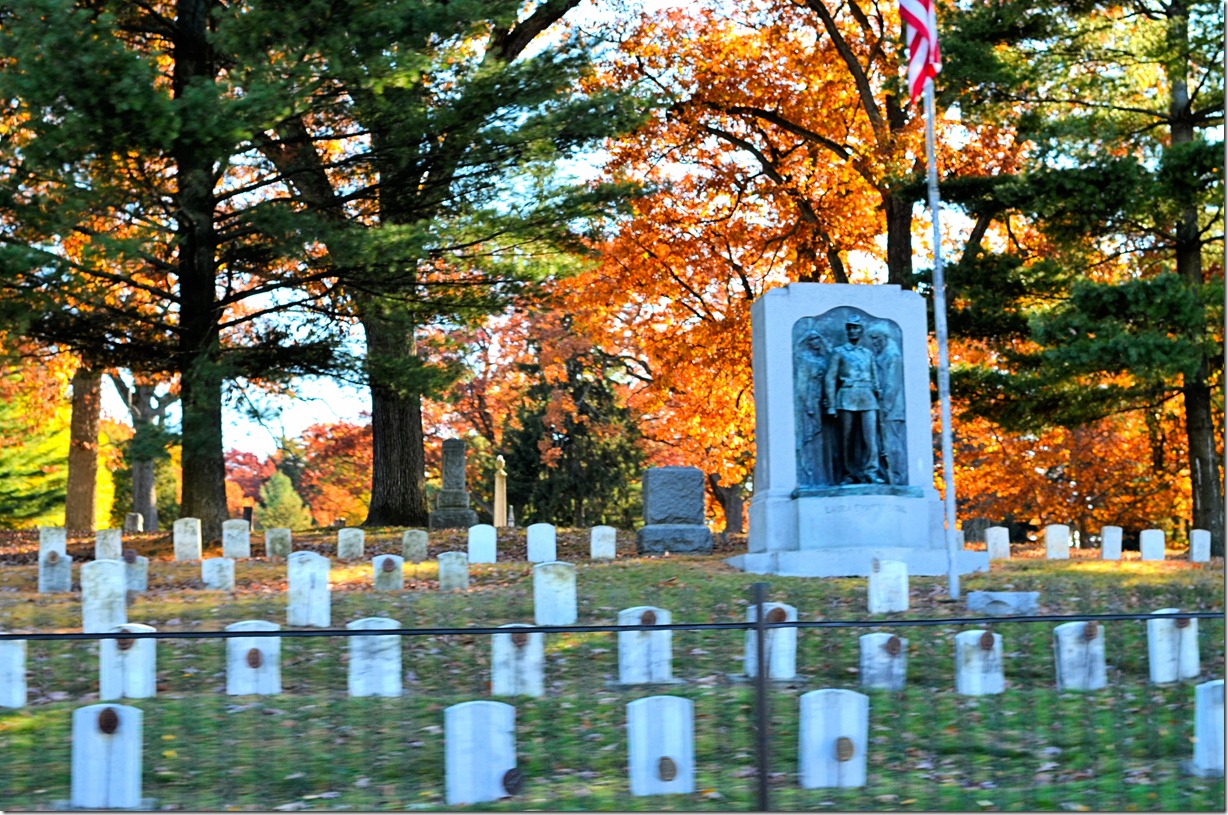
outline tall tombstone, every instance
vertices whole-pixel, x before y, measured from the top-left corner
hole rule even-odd
[[[398,697],[402,695],[402,652],[400,635],[377,635],[349,636],[348,692],[351,697],[377,696],[382,697]],[[400,622],[394,619],[379,617],[367,617],[348,623],[346,627],[350,630],[393,630],[401,628]]]
[[[410,529],[404,531],[402,535],[402,556],[404,561],[415,564],[423,563],[428,558],[428,533],[424,530]]]
[[[1122,527],[1113,525],[1105,525],[1101,531],[1101,560],[1115,560],[1120,561],[1122,557]]]
[[[1146,625],[1148,644],[1149,670],[1150,681],[1154,684],[1165,684],[1198,677],[1200,673],[1200,658],[1198,638],[1198,620],[1191,618],[1161,618],[1148,619]],[[1167,615],[1179,613],[1179,608],[1161,608],[1152,613],[1158,615]]]
[[[859,675],[861,686],[865,688],[899,691],[904,689],[906,681],[908,640],[887,632],[874,632],[860,636]]]
[[[768,680],[786,681],[796,679],[796,657],[798,628],[767,628],[764,639],[764,651]],[[745,631],[744,646],[744,671],[747,678],[758,677],[758,632],[752,628]],[[787,604],[770,602],[763,604],[766,621],[770,623],[797,622],[797,608]],[[747,609],[747,621],[753,623],[758,621],[758,607],[752,604]]]
[[[1096,621],[1066,623],[1056,626],[1053,631],[1053,642],[1058,691],[1077,690],[1098,690],[1107,686],[1104,628]]]
[[[429,530],[456,529],[463,529],[471,527],[478,523],[476,512],[470,508],[470,499],[466,486],[466,443],[460,439],[445,439],[442,444],[442,488],[437,497],[436,508],[428,513],[428,526]]]
[[[1189,768],[1195,775],[1206,777],[1223,777],[1225,773],[1225,726],[1224,679],[1200,683],[1195,689],[1194,738],[1193,758]]]
[[[1160,529],[1148,529],[1142,531],[1139,538],[1140,546],[1140,560],[1147,561],[1163,561],[1165,557],[1165,532]]]
[[[27,645],[26,640],[0,640],[0,708],[23,708],[27,701],[27,681],[26,677]]]
[[[62,557],[67,555],[67,535],[65,527],[39,527],[39,547],[40,561],[49,551],[57,551]]]
[[[527,542],[527,558],[530,563],[538,563],[557,561],[556,530],[552,524],[544,523],[535,523],[526,528]]]
[[[38,593],[55,593],[70,592],[72,588],[72,558],[53,548],[44,553],[40,553],[38,580]]]
[[[226,656],[227,660],[226,691],[227,695],[279,695],[282,691],[280,669],[281,637],[231,637],[226,640]],[[228,625],[225,630],[229,632],[268,632],[281,630],[277,624],[262,620],[245,620]]]
[[[70,804],[72,808],[135,810],[148,808],[142,800],[142,742],[143,712],[135,707],[103,703],[75,709],[72,716],[71,765],[71,793]]]
[[[265,531],[265,557],[271,559],[287,559],[292,552],[292,531],[288,528],[274,528]]]
[[[574,625],[577,619],[576,572],[574,565],[564,562],[556,561],[536,564],[533,569],[534,619],[537,625]]]
[[[84,633],[106,632],[127,622],[127,576],[124,562],[117,560],[101,560],[83,564],[80,571],[82,594],[81,608]]]
[[[115,529],[103,529],[95,531],[95,560],[120,560],[122,556],[122,531]]]
[[[380,555],[372,559],[373,579],[373,586],[376,591],[402,591],[404,587],[403,559],[399,556],[393,555]]]
[[[497,532],[494,526],[486,524],[476,524],[468,528],[468,563],[495,563],[497,558]]]
[[[616,556],[616,531],[614,527],[603,525],[592,527],[590,534],[590,558],[594,560],[614,560]]]
[[[672,631],[647,629],[618,632],[619,683],[626,684],[673,683],[672,670]],[[668,610],[647,606],[638,606],[619,611],[618,626],[653,626],[670,624],[673,618]]]
[[[516,794],[521,788],[521,776],[516,767],[515,708],[502,702],[486,701],[472,701],[447,707],[444,712],[445,750],[445,802],[449,806],[483,803]]]
[[[868,612],[874,614],[907,611],[909,607],[909,590],[907,564],[901,561],[880,560],[876,559],[872,562],[868,583]]]
[[[469,583],[469,560],[464,552],[444,552],[439,555],[438,560],[439,591],[467,590]]]
[[[990,560],[1010,560],[1010,548],[1009,531],[1008,527],[994,526],[985,529],[985,539],[988,553]]]
[[[1194,562],[1209,562],[1210,558],[1211,544],[1211,535],[1209,531],[1204,529],[1193,529],[1190,533],[1189,561]]]
[[[123,534],[135,534],[144,532],[144,516],[139,513],[127,513],[124,520],[123,529]]]
[[[958,694],[973,696],[999,694],[1005,691],[1001,635],[984,630],[972,630],[959,633],[955,638],[955,668],[956,690]]]
[[[358,560],[364,558],[365,536],[364,530],[356,527],[345,527],[338,530],[337,545],[337,557],[341,560]]]
[[[173,523],[173,531],[174,559],[177,562],[200,560],[202,556],[202,542],[201,521],[196,518],[180,518]]]
[[[1070,537],[1070,529],[1068,525],[1062,524],[1050,524],[1044,528],[1044,541],[1046,552],[1046,558],[1050,560],[1063,559],[1069,559]]]
[[[802,788],[841,788],[860,787],[866,785],[869,700],[864,694],[844,689],[820,689],[802,695],[800,702],[799,741],[799,783]]]
[[[628,759],[631,794],[638,796],[666,794],[689,794],[694,792],[695,782],[693,702],[686,698],[662,695],[638,699],[626,705],[627,725]]]
[[[235,562],[233,558],[225,557],[204,558],[201,562],[202,580],[207,590],[233,591],[235,586]]]
[[[496,455],[496,469],[494,477],[494,491],[493,524],[496,528],[508,526],[507,477],[505,458],[501,455]]]
[[[705,523],[705,483],[703,473],[696,467],[654,467],[644,471],[642,486],[645,525],[637,532],[637,550],[639,554],[660,554],[665,553],[704,554],[711,553],[713,545],[712,535]]]
[[[222,523],[222,539],[223,557],[234,559],[245,559],[251,557],[250,525],[248,521],[243,519],[228,519]]]
[[[293,626],[307,626],[329,628],[331,619],[331,601],[328,577],[331,563],[328,558],[311,551],[293,552],[287,559],[288,589],[287,624]]]
[[[499,627],[503,629],[514,629],[506,633],[494,634],[492,638],[492,670],[491,693],[495,696],[523,696],[540,697],[544,695],[544,633],[517,630],[531,627],[524,624],[508,624]]]
[[[123,698],[150,698],[156,696],[156,638],[121,638],[99,640],[100,677],[100,700],[111,700]],[[129,623],[113,628],[112,632],[135,633],[151,633],[157,631],[154,627],[141,624]]]
[[[126,590],[130,592],[142,593],[148,590],[148,574],[149,558],[138,555],[134,549],[128,548],[122,553],[122,561],[125,565]]]

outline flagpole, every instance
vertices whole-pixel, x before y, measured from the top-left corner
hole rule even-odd
[[[924,86],[924,96],[928,189],[928,200],[933,226],[933,273],[935,330],[938,349],[938,389],[940,406],[941,440],[943,467],[945,515],[945,541],[948,558],[948,583],[950,599],[960,598],[960,583],[956,552],[956,511],[950,395],[945,289],[942,260],[939,209],[940,203],[935,152],[935,108],[932,78],[926,78]]]

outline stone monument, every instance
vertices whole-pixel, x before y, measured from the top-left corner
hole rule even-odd
[[[874,560],[904,562],[908,575],[946,575],[949,569],[941,499],[933,484],[933,434],[929,390],[926,309],[922,296],[894,285],[794,284],[769,291],[752,305],[752,341],[757,451],[747,553],[726,561],[747,572],[796,576],[869,576]],[[958,574],[988,570],[988,554],[959,549],[955,554]]]
[[[671,466],[651,468],[644,472],[642,486],[645,525],[637,533],[637,550],[639,554],[660,554],[669,552],[699,554],[711,553],[713,545],[711,532],[704,522],[705,498],[704,474],[696,467]]]
[[[470,508],[470,499],[466,487],[465,469],[466,461],[466,443],[460,439],[445,439],[442,445],[442,488],[437,497],[436,509],[429,513],[428,526],[430,530],[455,529],[466,529],[477,524],[478,520],[476,512]]]

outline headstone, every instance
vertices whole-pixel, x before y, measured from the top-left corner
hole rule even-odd
[[[468,563],[495,563],[497,558],[497,532],[493,526],[485,524],[477,524],[468,528]]]
[[[100,680],[100,700],[148,698],[156,696],[156,640],[151,638],[119,638],[99,640]],[[112,631],[128,633],[151,633],[157,631],[154,627],[141,624],[129,623],[115,627]]]
[[[494,494],[493,525],[497,528],[508,526],[507,481],[507,475],[504,456],[498,455],[496,459],[496,469],[494,479]]]
[[[970,591],[966,598],[967,610],[971,613],[998,616],[1027,615],[1037,614],[1039,609],[1039,592],[991,591]]]
[[[553,525],[546,523],[536,523],[527,527],[527,558],[530,563],[552,562],[557,560],[556,538],[556,531]]]
[[[1193,529],[1190,533],[1190,539],[1189,558],[1191,562],[1209,562],[1211,549],[1211,535],[1209,531],[1204,529]]]
[[[1053,639],[1057,687],[1059,691],[1096,690],[1104,688],[1107,683],[1104,630],[1102,625],[1093,621],[1077,621],[1059,625],[1054,628]]]
[[[962,695],[976,696],[1004,693],[1005,687],[1002,653],[1002,636],[985,630],[971,630],[958,633],[955,638],[955,666],[956,692]]]
[[[50,551],[55,551],[62,556],[67,556],[67,535],[64,527],[39,527],[39,550],[40,560]]]
[[[122,532],[117,529],[105,529],[95,531],[95,560],[120,560],[122,556]]]
[[[516,767],[515,708],[505,703],[490,701],[472,701],[447,707],[444,712],[445,748],[445,801],[448,807],[494,801],[514,794],[520,789],[521,777]]]
[[[194,518],[180,518],[173,523],[173,531],[174,559],[177,562],[199,560],[202,556],[201,520]]]
[[[863,635],[859,638],[860,651],[859,674],[861,686],[866,688],[899,691],[904,689],[907,671],[907,656],[908,640],[887,632],[876,632]]]
[[[985,530],[985,538],[988,554],[990,559],[1010,560],[1010,550],[1009,531],[1008,527],[994,526]]]
[[[613,527],[603,525],[592,528],[590,534],[590,558],[594,560],[613,560],[616,556],[616,531]]]
[[[144,529],[144,516],[139,513],[126,513],[123,527],[123,534],[143,533]]]
[[[868,583],[868,612],[874,614],[908,611],[909,606],[909,597],[907,563],[900,561],[884,561],[876,560],[872,563]]]
[[[127,622],[127,578],[125,564],[118,560],[96,560],[82,565],[80,572],[82,595],[81,609],[83,622],[82,629],[84,633],[106,632]]]
[[[339,529],[337,540],[337,557],[341,560],[358,560],[364,557],[365,534],[363,529],[352,527]]]
[[[0,641],[0,708],[21,708],[26,705],[27,697],[26,662],[27,647],[25,639]]]
[[[693,702],[686,698],[662,695],[638,699],[626,705],[630,786],[632,795],[690,794],[695,791],[694,726]]]
[[[379,696],[384,697],[398,697],[402,695],[401,667],[402,663],[401,636],[384,635],[349,636],[348,692],[351,697]],[[369,617],[348,623],[346,627],[351,630],[393,630],[401,628],[400,622],[391,618]]]
[[[463,529],[471,527],[478,523],[476,512],[470,508],[470,500],[466,485],[465,469],[466,463],[466,443],[460,439],[445,439],[442,444],[442,488],[437,497],[436,508],[428,514],[428,526],[430,530]]]
[[[746,572],[795,576],[869,576],[873,559],[905,562],[909,576],[947,576],[950,571],[941,499],[934,485],[926,305],[921,295],[890,284],[874,286],[796,283],[768,290],[752,304],[752,348],[757,452],[749,512],[748,552],[725,562]],[[988,553],[961,549],[952,553],[957,574],[989,570]]]
[[[1148,652],[1150,681],[1154,684],[1165,684],[1198,677],[1200,673],[1200,657],[1198,639],[1198,620],[1193,618],[1177,619],[1154,618],[1147,621]],[[1176,608],[1161,608],[1152,613],[1159,615],[1177,614],[1180,610]]]
[[[495,696],[515,696],[520,695],[539,697],[544,696],[544,634],[537,632],[514,631],[494,634],[492,638],[492,674],[491,693]],[[532,628],[523,624],[507,624],[499,627],[505,629]]]
[[[645,525],[637,532],[637,551],[641,554],[659,554],[668,552],[694,554],[711,553],[713,544],[711,533],[704,521],[705,498],[703,473],[696,467],[656,467],[644,471],[642,486]]]
[[[38,593],[53,593],[68,592],[72,590],[72,558],[54,549],[50,549],[40,554],[38,581]]]
[[[764,650],[768,679],[780,681],[796,679],[797,628],[765,628]],[[747,629],[744,639],[744,671],[746,677],[752,679],[758,676],[758,656],[757,652],[758,632],[754,629]],[[771,602],[763,604],[766,622],[797,622],[797,608],[790,605]],[[754,624],[758,618],[758,607],[752,603],[747,609],[747,621]]]
[[[619,684],[673,683],[672,670],[672,630],[648,630],[624,631],[618,633]],[[672,619],[671,613],[664,609],[646,606],[638,606],[619,611],[618,626],[659,625],[669,625]]]
[[[395,555],[381,555],[372,559],[373,577],[373,583],[375,591],[403,591],[404,585],[403,559]]]
[[[134,549],[126,549],[123,554],[122,559],[125,566],[126,591],[141,593],[147,591],[149,558],[137,555]]]
[[[1194,740],[1193,759],[1189,768],[1194,774],[1204,777],[1223,777],[1225,773],[1225,734],[1224,679],[1201,683],[1195,687]]]
[[[866,784],[869,702],[868,697],[855,691],[842,689],[822,689],[803,694],[800,701],[799,744],[799,783],[802,788],[837,788],[860,787]]]
[[[1119,526],[1108,525],[1103,527],[1101,531],[1101,556],[1102,560],[1122,560],[1122,528]]]
[[[1147,561],[1163,561],[1165,557],[1165,532],[1160,529],[1148,529],[1142,531],[1139,538],[1140,548],[1140,560]]]
[[[206,589],[226,591],[233,591],[235,584],[235,563],[233,559],[228,557],[214,557],[201,560],[202,580]]]
[[[287,558],[288,590],[287,623],[291,626],[308,626],[329,628],[331,619],[331,601],[328,580],[330,562],[328,558],[311,551],[294,552]]]
[[[1051,524],[1044,527],[1044,540],[1046,551],[1046,558],[1050,560],[1061,559],[1069,559],[1070,537],[1070,530],[1068,525],[1062,524]]]
[[[226,640],[227,668],[226,691],[227,695],[279,695],[282,691],[280,673],[280,637],[231,637]],[[228,625],[225,630],[231,632],[260,632],[279,631],[281,627],[272,622],[261,620],[245,620]]]
[[[411,529],[403,532],[402,539],[402,557],[405,562],[416,564],[424,562],[428,556],[428,534],[425,530]]]
[[[986,533],[989,528],[993,527],[993,523],[990,519],[982,517],[977,517],[968,519],[962,522],[961,529],[965,532],[967,541],[983,542],[986,541]]]
[[[467,590],[469,582],[469,560],[464,552],[444,552],[439,555],[438,560],[439,591]]]
[[[574,625],[577,620],[576,572],[574,566],[568,563],[556,561],[536,564],[533,568],[534,618],[536,625]]]
[[[222,523],[222,537],[223,557],[235,559],[245,559],[251,557],[250,527],[248,520],[238,519],[228,519]]]
[[[270,559],[287,559],[292,551],[292,531],[288,528],[273,528],[265,531],[265,556]]]
[[[104,703],[78,708],[72,713],[71,788],[71,808],[135,810],[147,808],[142,799],[142,711],[134,707]]]

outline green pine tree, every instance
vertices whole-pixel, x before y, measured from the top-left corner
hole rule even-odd
[[[282,471],[275,471],[260,489],[258,505],[253,514],[254,528],[264,530],[275,528],[288,528],[294,530],[306,529],[314,524],[309,510],[293,487],[290,478]]]

